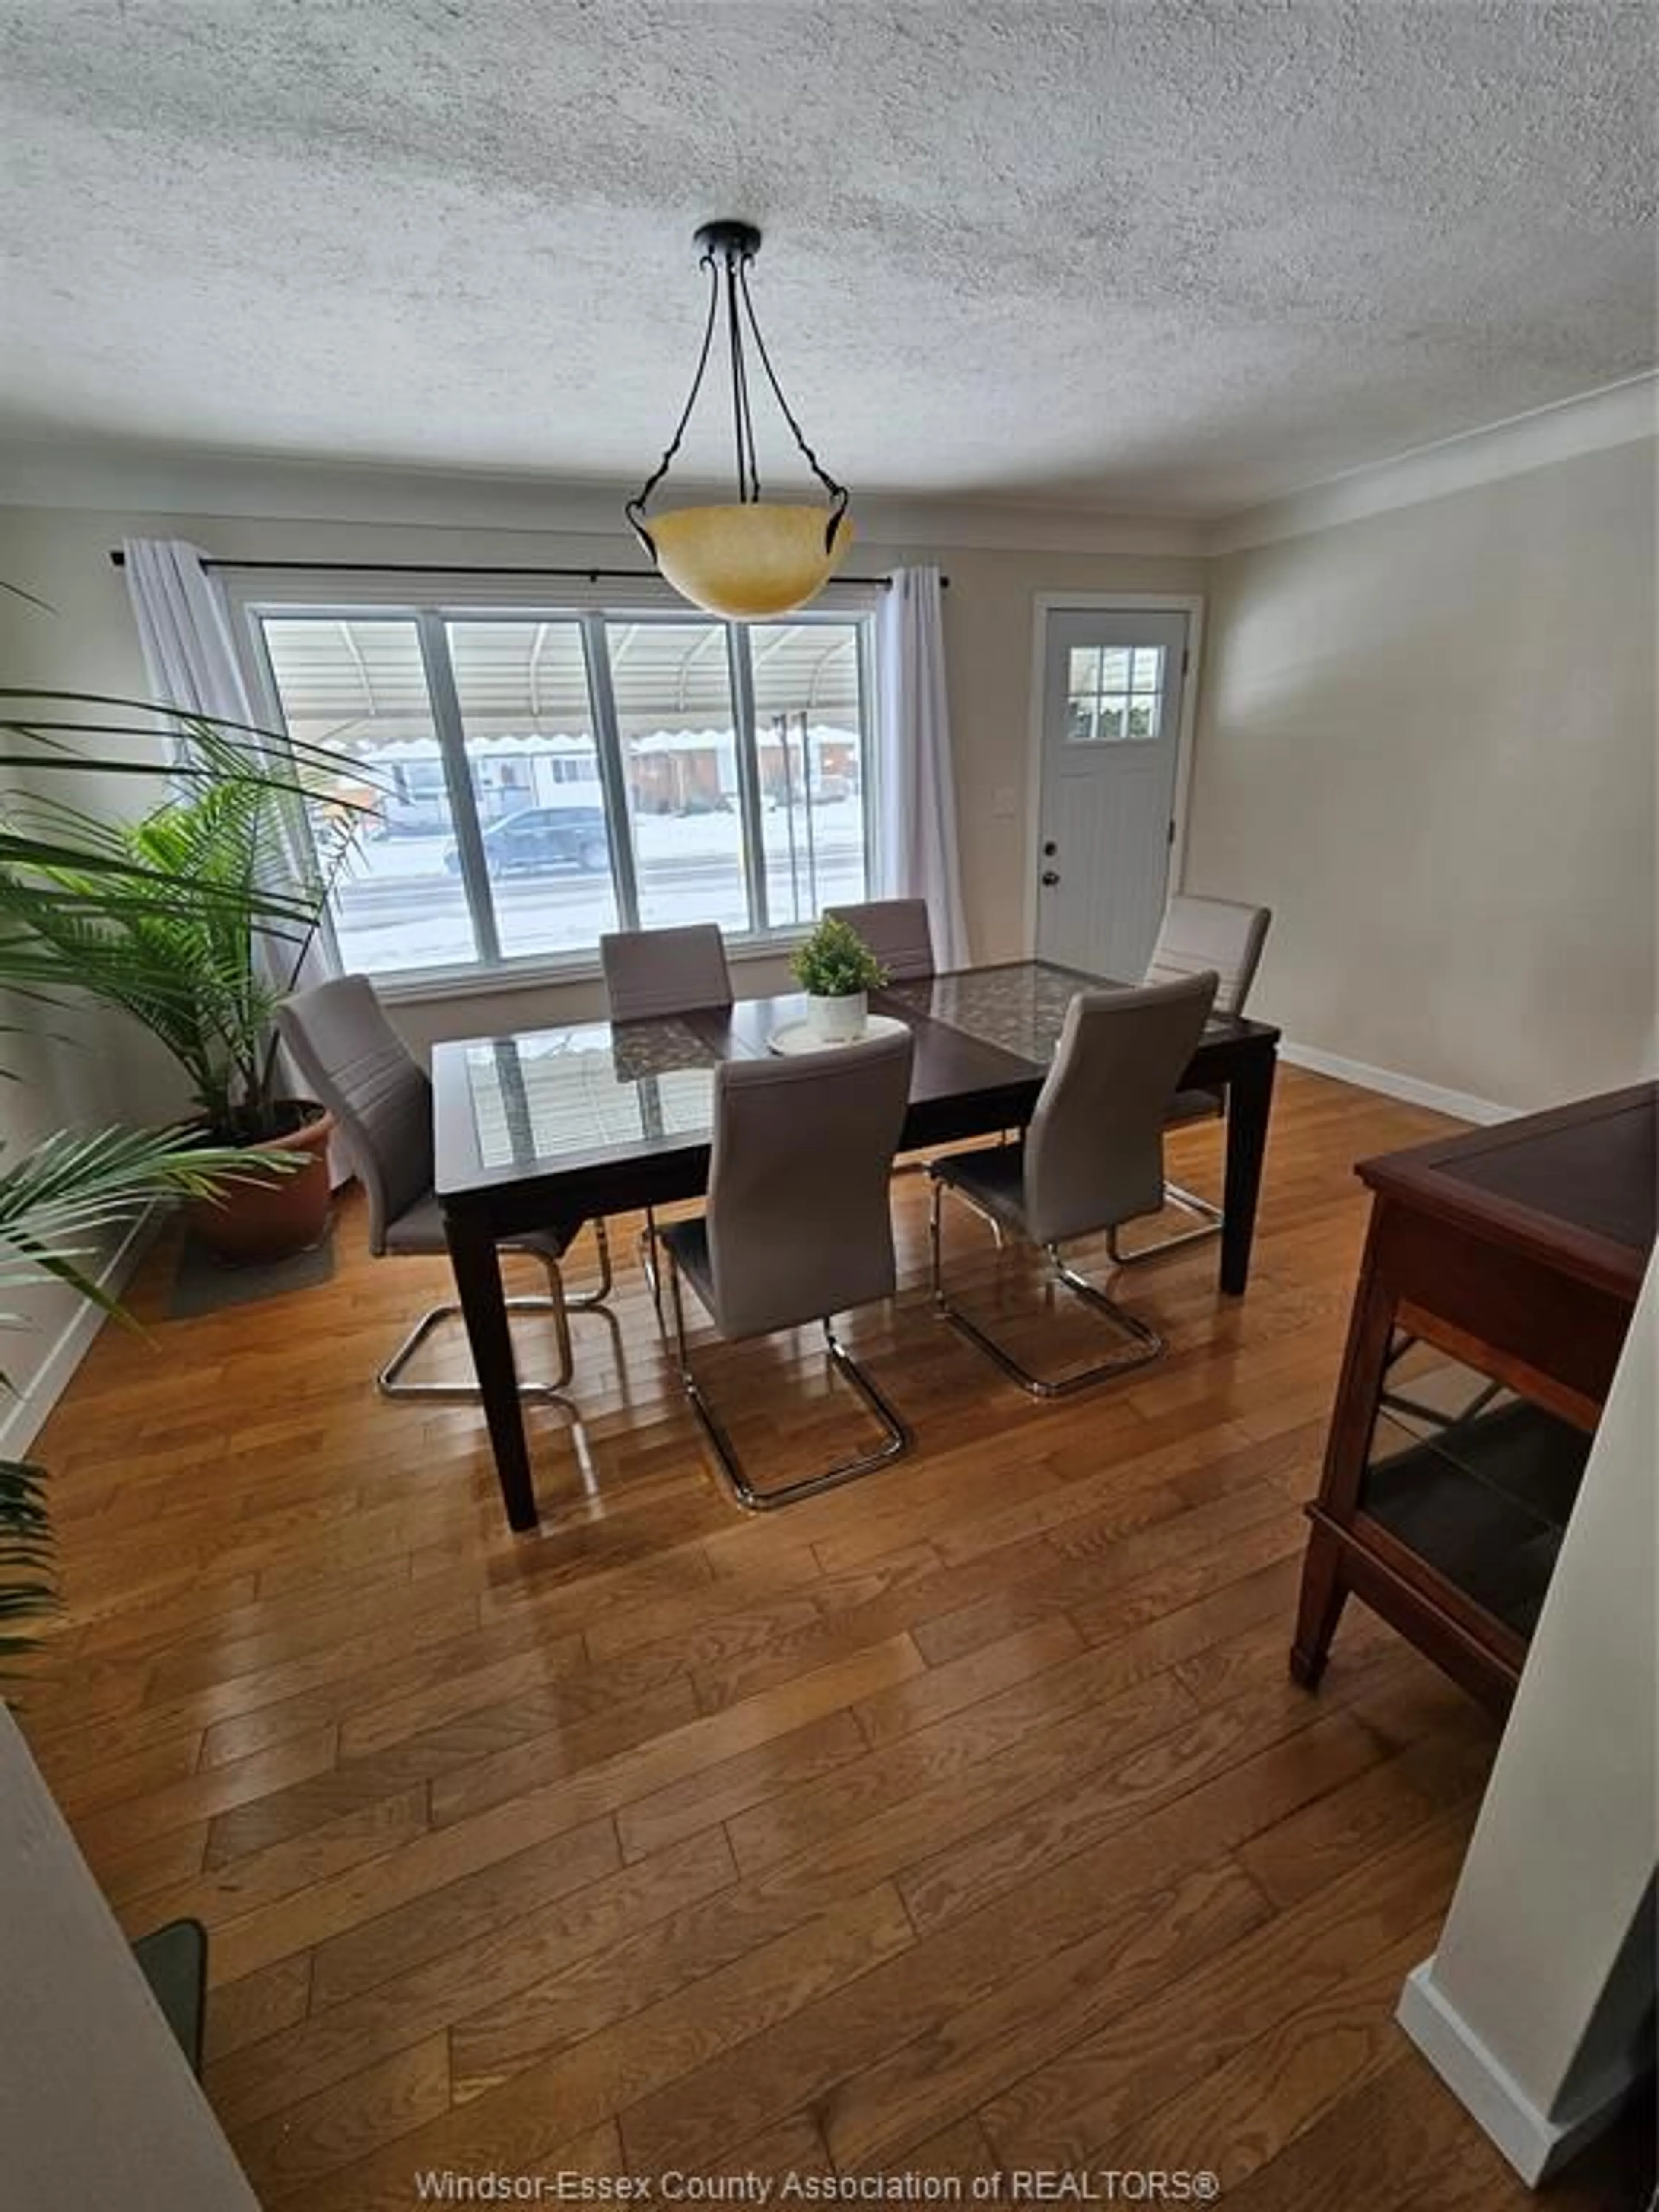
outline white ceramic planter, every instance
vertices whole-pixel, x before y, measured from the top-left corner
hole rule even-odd
[[[815,1034],[827,1044],[854,1042],[864,1036],[867,1018],[867,994],[860,993],[833,997],[807,996],[808,1019]]]

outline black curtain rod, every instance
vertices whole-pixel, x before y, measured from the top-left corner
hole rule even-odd
[[[655,571],[628,570],[593,567],[547,568],[374,562],[223,561],[209,559],[203,563],[208,570],[341,574],[443,574],[581,580],[592,583],[611,580],[634,582],[658,580]],[[831,576],[828,584],[890,589],[891,577]],[[109,557],[117,568],[125,567],[125,551],[118,548],[111,550]],[[941,577],[942,586],[949,587],[950,578]]]

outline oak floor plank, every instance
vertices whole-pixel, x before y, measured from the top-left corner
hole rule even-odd
[[[205,1865],[207,1830],[204,1826],[197,1863],[183,1878],[150,1887],[122,1914],[130,1933],[137,1935],[174,1917],[198,1917],[216,1935],[210,1947],[210,1978],[235,1978],[283,1954],[264,1935],[269,1916],[295,1899],[328,1893],[330,1886],[349,1870],[373,1864],[427,1832],[429,1823],[428,1791],[421,1784],[394,1796],[386,1796],[327,1824],[224,1867]]]
[[[459,1943],[480,1911],[490,1918],[525,1910],[613,1870],[619,1862],[613,1823],[601,1819],[560,1833],[556,1850],[539,1848],[528,1825],[520,1820],[509,1824],[487,1815],[477,1824],[435,1831],[421,1826],[395,1836],[387,1849],[318,1872],[286,1897],[222,1922],[214,1949],[225,1967],[245,1971],[300,1946],[316,1945],[319,1956],[313,1984],[313,2005],[321,2005],[338,1986],[343,1965],[337,1948],[350,1936],[360,1936],[357,1956],[372,1955],[386,1975],[398,1969],[407,1954],[392,1943],[387,1924],[393,1916],[410,1910],[424,1920],[434,1893],[441,1896],[446,1946]]]
[[[842,2169],[882,2160],[896,2163],[913,2142],[969,2114],[1010,2067],[1033,2058],[1042,2049],[1066,2048],[1100,2018],[1127,2008],[1270,1917],[1265,1899],[1230,1856],[1222,1853],[1198,1868],[1164,1866],[1138,1888],[1125,1884],[1100,1903],[1095,1930],[1024,1972],[1014,1973],[987,1999],[969,2003],[826,2091],[816,2106],[832,2156]]]
[[[715,1822],[724,1822],[788,1790],[834,1773],[866,1751],[866,1739],[853,1711],[844,1706],[800,1729],[630,1802],[616,1816],[624,1856],[639,1858]]]
[[[1176,1982],[988,2100],[979,2114],[1000,2155],[1012,2165],[1038,2159],[1084,2165],[1140,2112],[1231,2057],[1237,2049],[1290,2011],[1318,2002],[1380,1950],[1416,1927],[1425,1880],[1449,1882],[1461,1859],[1470,1818],[1455,1809],[1288,1912],[1267,1921],[1212,1962]]]
[[[1434,1925],[1419,1924],[1385,1946],[1325,1996],[1288,2013],[1228,2060],[1133,2124],[1103,2148],[1101,2161],[1115,2168],[1212,2172],[1227,2194],[1269,2162],[1334,2105],[1366,2083],[1407,2046],[1391,2014],[1405,1977],[1433,1947]]]
[[[374,2061],[388,2058],[473,2013],[547,1979],[577,1960],[613,1946],[731,1884],[734,1869],[722,1835],[717,1828],[645,1862],[585,1883],[534,1908],[484,1925],[471,1939],[325,2008],[228,2059],[218,2071],[215,2093],[222,2112],[253,2118],[276,2118],[295,2099],[320,2094]]]
[[[142,1844],[172,1829],[208,1821],[210,1826],[237,1809],[253,1806],[333,1770],[338,1732],[327,1723],[265,1751],[166,1784],[84,1814],[76,1823],[78,1838],[89,1856],[117,1852]]]
[[[306,2181],[361,2160],[385,2142],[396,2142],[426,2120],[447,2112],[450,2104],[447,2039],[440,2033],[407,2048],[330,2089],[289,2106],[277,2119],[229,2129],[233,2143],[263,2207],[280,2203]]]
[[[572,1774],[561,1794],[575,1820],[617,1808],[692,1773],[763,1743],[921,1670],[923,1662],[908,1636],[896,1636],[796,1678],[780,1687],[666,1729],[651,1740]],[[440,1825],[466,1817],[519,1796],[537,1796],[543,1790],[556,1786],[566,1763],[558,1741],[537,1740],[441,1777],[434,1787],[434,1816]]]
[[[527,2104],[509,2115],[490,2114],[482,2130],[470,2106],[455,2106],[388,2143],[380,2150],[298,2189],[287,2201],[291,2212],[415,2212],[422,2203],[442,2203],[437,2192],[454,2176],[475,2182],[483,2175],[560,2173],[605,2180],[627,2171],[618,2130],[609,2121],[573,2142],[558,2140],[544,2115]]]
[[[574,1716],[562,1683],[515,1700],[466,1711],[365,1758],[343,1761],[215,1817],[210,1829],[209,1864],[223,1865],[295,1837],[419,1784],[429,1786],[434,1825],[445,1825],[452,1805],[465,1802],[466,1778],[521,1748],[533,1751],[539,1772],[547,1779],[604,1766],[638,1746],[650,1747],[697,1712],[695,1693],[688,1678],[678,1674],[608,1711],[592,1713],[579,1698]]]
[[[304,2018],[309,2005],[313,1960],[310,1953],[291,1950],[270,1964],[234,1980],[220,1983],[204,2016],[204,2058],[210,2069],[249,2044],[257,2043]]]
[[[616,2115],[621,2121],[624,2146],[633,2156],[626,2112],[647,2097],[673,2097],[675,2084],[720,2063],[725,2053],[813,2008],[829,1995],[863,1978],[879,1965],[903,1956],[914,1940],[909,1923],[890,1884],[837,1905],[624,2020],[511,2075],[503,2084],[481,2087],[480,2104],[528,2093],[550,2109],[556,2121],[575,2116],[577,2128]]]

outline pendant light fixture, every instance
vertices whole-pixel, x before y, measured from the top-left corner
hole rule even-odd
[[[735,618],[774,617],[793,611],[813,599],[839,566],[854,532],[847,512],[849,494],[823,469],[787,404],[765,347],[749,294],[747,271],[761,244],[761,232],[748,222],[721,221],[706,224],[695,234],[702,268],[709,273],[708,309],[699,359],[684,408],[660,464],[624,512],[658,571],[684,597],[712,614]],[[722,303],[730,362],[737,472],[737,503],[672,509],[647,520],[647,502],[667,473],[682,441],[708,368]],[[744,334],[745,324],[757,360],[798,447],[829,497],[828,507],[763,502],[750,401],[750,368]]]

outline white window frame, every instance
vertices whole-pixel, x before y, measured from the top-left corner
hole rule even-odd
[[[434,999],[594,980],[601,974],[596,947],[570,953],[504,954],[489,937],[490,904],[477,896],[474,877],[484,870],[469,774],[462,778],[459,805],[456,775],[465,762],[464,730],[447,649],[447,626],[452,620],[575,621],[602,632],[605,623],[714,621],[648,576],[618,596],[614,584],[572,588],[561,578],[556,597],[532,578],[514,580],[505,592],[500,579],[434,570],[428,590],[411,595],[406,574],[368,568],[346,579],[349,591],[319,573],[249,570],[227,578],[234,634],[259,721],[283,732],[287,726],[262,625],[265,619],[339,621],[383,619],[413,623],[422,643],[430,702],[478,957],[466,963],[376,974],[376,989],[386,1000]],[[836,602],[775,619],[802,625],[856,623],[861,750],[860,783],[866,881],[874,882],[878,755],[874,721],[879,695],[875,659],[878,586],[838,592]],[[595,750],[612,842],[611,879],[622,928],[637,907],[632,828],[618,839],[615,827],[629,823],[615,708],[609,696],[610,662],[589,635],[585,642],[592,682]],[[726,623],[738,764],[745,888],[750,913],[764,911],[766,867],[758,779],[760,733],[754,710],[750,656],[734,641],[749,624]],[[734,961],[775,958],[804,939],[809,923],[726,932],[727,951]],[[337,958],[340,950],[331,909],[321,926]]]

